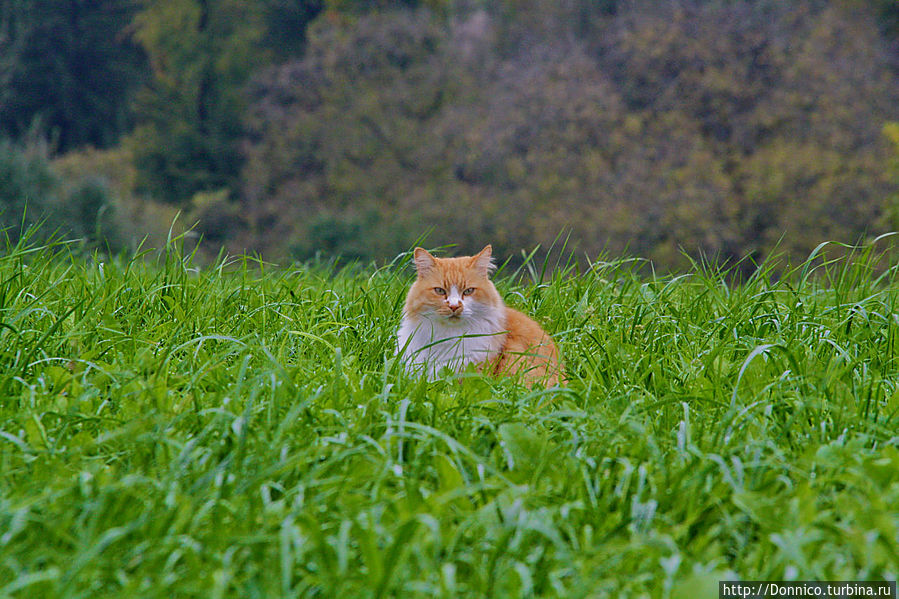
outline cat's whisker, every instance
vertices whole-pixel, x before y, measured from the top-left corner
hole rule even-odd
[[[439,259],[420,247],[413,252],[418,277],[407,295],[402,322],[397,334],[397,349],[409,372],[424,370],[432,380],[447,368],[458,374],[472,364],[477,365],[482,372],[492,374],[521,374],[527,382],[551,386],[558,382],[559,363],[557,351],[551,339],[536,322],[516,310],[506,307],[489,277],[493,269],[492,250],[489,245],[475,256]]]

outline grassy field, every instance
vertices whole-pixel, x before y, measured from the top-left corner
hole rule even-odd
[[[171,247],[157,258],[90,259],[20,243],[0,256],[0,597],[527,597],[717,597],[718,579],[895,579],[899,570],[899,293],[894,268],[878,275],[869,247],[828,265],[812,260],[776,278],[768,266],[744,284],[727,284],[722,274],[701,266],[679,277],[656,277],[633,262],[599,262],[579,276],[560,268],[540,285],[542,264],[499,273],[498,286],[509,304],[534,314],[554,335],[565,355],[567,388],[533,392],[511,381],[477,377],[431,382],[406,377],[393,357],[395,328],[412,270],[401,260],[386,268],[272,267],[239,262],[198,269]]]

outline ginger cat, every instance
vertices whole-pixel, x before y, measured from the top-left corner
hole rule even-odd
[[[405,361],[408,371],[424,370],[432,380],[444,366],[458,373],[473,362],[485,373],[513,375],[520,372],[528,385],[540,384],[549,387],[557,384],[560,367],[557,350],[552,340],[537,323],[519,311],[506,307],[489,276],[493,269],[492,247],[488,245],[475,256],[438,259],[422,248],[414,249],[414,261],[418,276],[407,295],[402,321],[397,334],[398,349]]]

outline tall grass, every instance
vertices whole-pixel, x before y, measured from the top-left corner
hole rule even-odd
[[[197,269],[173,239],[161,257],[86,258],[68,254],[64,246],[33,246],[26,237],[0,257],[0,597],[589,596],[712,597],[719,579],[895,579],[899,562],[899,323],[895,267],[879,272],[873,245],[827,261],[822,248],[804,264],[786,272],[766,263],[744,284],[727,284],[727,272],[699,264],[681,277],[656,277],[629,261],[594,261],[586,273],[528,265],[497,280],[506,301],[535,315],[555,336],[564,354],[569,382],[563,390],[529,390],[512,381],[467,376],[434,382],[406,377],[394,357],[394,333],[411,273],[402,258],[386,268],[280,267],[240,258]]]

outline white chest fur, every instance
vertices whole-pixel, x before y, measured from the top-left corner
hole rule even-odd
[[[505,310],[501,307],[481,306],[459,322],[450,322],[444,317],[431,313],[413,317],[405,314],[397,334],[398,350],[402,355],[407,371],[412,372],[424,371],[430,379],[434,379],[445,366],[458,373],[470,363],[482,363],[497,356],[505,343]]]

